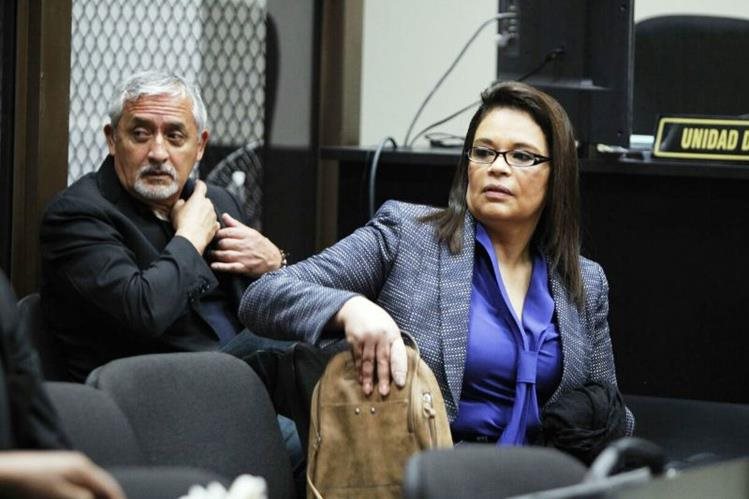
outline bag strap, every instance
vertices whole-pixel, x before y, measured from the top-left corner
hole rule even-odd
[[[412,365],[407,367],[411,371],[412,381],[409,390],[409,401],[413,401],[414,399],[417,382],[415,382],[418,376],[418,371],[420,364],[420,351],[417,343],[413,336],[406,331],[401,330],[401,335],[406,339],[408,339],[414,351],[414,355],[412,357]],[[413,432],[415,427],[413,411],[409,410],[407,414],[408,416],[408,427],[410,432]]]
[[[323,497],[313,483],[310,475],[308,471],[306,474],[307,485],[308,484],[315,497],[315,499],[324,499]]]
[[[404,330],[401,330],[401,335],[403,338],[408,340],[413,348],[416,352],[418,356],[419,358],[420,356],[420,350],[416,341],[414,337],[408,332]]]

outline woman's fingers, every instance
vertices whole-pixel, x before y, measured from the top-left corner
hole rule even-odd
[[[377,369],[379,393],[383,396],[388,395],[390,386],[390,354],[391,356],[389,339],[384,336],[378,344],[376,353],[377,361]]]
[[[377,389],[382,396],[389,394],[391,378],[399,386],[405,386],[407,363],[406,351],[398,326],[390,315],[381,307],[362,296],[356,296],[346,301],[331,320],[331,327],[344,329],[347,340],[351,346],[359,381],[362,386],[363,393],[368,396],[373,392],[376,371],[378,384]]]
[[[368,395],[372,394],[374,383],[374,373],[376,367],[378,391],[383,396],[387,396],[390,391],[391,378],[400,388],[405,385],[407,366],[407,356],[404,341],[399,337],[391,342],[388,337],[382,337],[376,342],[365,342],[360,349],[354,347],[354,352],[360,350],[361,356],[354,355],[355,362],[364,393]]]
[[[401,387],[405,386],[407,370],[407,356],[405,344],[402,338],[400,336],[390,344],[390,371],[393,379],[397,386]]]
[[[361,366],[362,386],[365,395],[369,395],[372,393],[376,343],[369,341],[363,345]]]

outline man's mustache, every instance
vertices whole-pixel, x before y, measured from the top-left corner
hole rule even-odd
[[[174,180],[176,180],[177,174],[176,170],[173,166],[166,164],[160,165],[146,165],[140,168],[138,172],[138,177],[140,177],[151,174],[165,174],[170,176]]]

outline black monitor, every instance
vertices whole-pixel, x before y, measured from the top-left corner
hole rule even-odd
[[[517,11],[518,18],[510,22],[509,29],[516,34],[506,47],[499,49],[497,61],[497,80],[518,80],[529,74],[524,80],[554,96],[564,107],[572,120],[578,141],[585,144],[600,143],[628,147],[632,128],[633,34],[633,0],[499,0],[499,12]]]

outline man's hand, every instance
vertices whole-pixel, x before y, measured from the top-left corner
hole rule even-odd
[[[243,274],[255,277],[267,272],[280,268],[283,257],[280,250],[267,238],[257,231],[243,224],[225,212],[221,217],[225,226],[216,232],[217,248],[211,255],[214,261],[210,264],[213,270]]]
[[[379,393],[385,397],[389,392],[391,375],[396,384],[401,387],[405,385],[407,369],[407,357],[405,348],[398,326],[389,314],[378,305],[361,296],[356,296],[346,301],[333,319],[333,324],[342,328],[352,349],[361,384],[365,395],[371,395],[373,388],[373,377],[376,363]]]
[[[177,235],[184,237],[194,245],[198,252],[202,254],[220,227],[216,217],[215,209],[212,203],[206,196],[207,186],[203,181],[197,180],[194,191],[187,201],[181,199],[176,202],[172,209],[170,218]]]
[[[118,484],[107,472],[97,466],[82,454],[76,452],[58,451],[12,451],[0,453],[0,497],[47,499],[125,499],[125,495]]]

